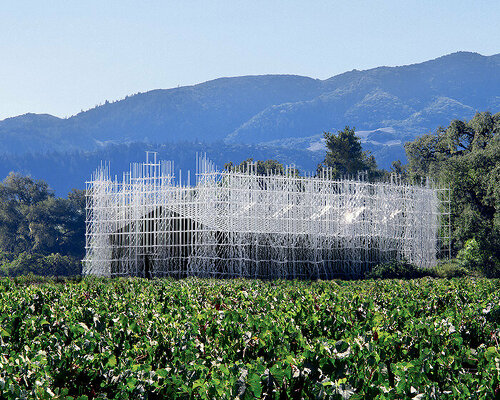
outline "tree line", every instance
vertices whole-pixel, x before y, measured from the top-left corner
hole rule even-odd
[[[84,256],[85,248],[85,191],[73,189],[66,198],[56,198],[46,182],[29,177],[14,173],[10,173],[0,185],[0,274],[13,276],[31,273],[46,275],[72,275],[81,273],[81,260]]]
[[[461,265],[482,270],[488,276],[500,276],[500,135],[500,113],[480,112],[469,121],[453,120],[448,127],[440,127],[433,133],[428,133],[405,145],[408,162],[405,166],[398,160],[392,163],[391,171],[379,169],[374,157],[368,152],[362,150],[361,142],[354,129],[348,126],[336,133],[324,132],[326,149],[324,160],[318,166],[318,172],[327,166],[331,178],[354,176],[363,171],[371,181],[384,180],[392,173],[396,173],[411,183],[430,176],[438,185],[450,188],[451,212],[451,242],[452,254]],[[0,185],[0,275],[18,275],[32,272],[44,275],[68,275],[81,273],[81,261],[85,252],[85,191],[73,189],[66,198],[56,198],[46,182],[11,172]],[[225,164],[225,169],[246,171],[251,168],[258,174],[285,174],[285,167],[276,160],[254,160],[250,158],[238,164],[231,162]],[[287,173],[297,175],[299,171],[288,168]]]

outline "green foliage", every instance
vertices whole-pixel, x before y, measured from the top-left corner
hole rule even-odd
[[[13,253],[2,251],[0,249],[0,266],[1,266],[12,261],[16,258],[16,255]]]
[[[405,146],[409,162],[408,171],[411,178],[417,179],[423,176],[430,176],[437,182],[450,189],[451,203],[452,246],[455,255],[469,240],[474,239],[477,246],[476,252],[482,253],[482,259],[474,262],[473,268],[479,268],[489,275],[493,275],[500,271],[500,123],[500,112],[492,116],[489,112],[477,113],[469,122],[456,120],[451,122],[449,127],[440,129],[434,134],[425,135]]]
[[[236,399],[343,399],[373,399],[432,398],[447,399],[494,398],[500,387],[498,334],[500,326],[500,281],[477,278],[442,280],[424,278],[410,281],[310,282],[265,282],[254,280],[156,280],[124,279],[112,280],[88,279],[58,283],[52,279],[0,279],[0,397],[7,399],[25,398],[86,399],[97,398],[132,399]]]
[[[41,181],[36,181],[18,174],[10,173],[0,185],[0,247],[3,251],[18,252],[29,250],[32,246],[30,227],[30,222],[27,216],[33,207],[50,199],[53,198],[53,193],[48,189],[48,185]]]
[[[355,134],[355,129],[347,126],[342,131],[338,131],[336,135],[329,132],[324,132],[324,137],[326,141],[327,152],[324,161],[318,166],[318,170],[328,167],[332,169],[333,178],[338,178],[348,175],[355,175],[360,172],[368,172],[370,178],[380,177],[383,173],[377,169],[375,158],[368,152],[363,152],[360,140]]]
[[[390,172],[396,174],[405,180],[409,177],[408,176],[407,166],[402,164],[402,163],[399,159],[397,160],[392,162],[390,170]]]
[[[436,276],[442,278],[456,278],[460,277],[471,276],[475,274],[475,273],[466,267],[464,263],[460,260],[454,259],[449,260],[444,260],[439,263],[433,270]]]
[[[430,134],[424,135],[412,142],[405,143],[405,147],[409,163],[408,166],[410,173],[413,177],[433,175],[431,176],[437,176],[440,172],[445,171],[449,165],[448,160],[463,156],[483,150],[489,147],[495,140],[498,145],[498,140],[493,138],[500,132],[500,113],[493,115],[488,112],[477,113],[470,121],[453,120],[447,128],[440,127],[435,134]]]
[[[84,191],[74,190],[69,194],[67,199],[56,198],[48,187],[47,183],[17,174],[11,173],[0,185],[0,255],[0,263],[4,273],[13,275],[24,274],[31,272],[43,275],[50,273],[65,274],[74,273],[79,270],[79,264],[75,259],[81,259],[84,255],[85,225],[85,200]],[[67,268],[64,272],[63,265]],[[8,253],[9,257],[5,258]]]
[[[366,277],[370,279],[413,279],[420,278],[426,276],[432,276],[433,272],[430,270],[421,269],[414,265],[405,261],[398,260],[394,260],[389,262],[380,264],[374,267],[371,271],[367,273]]]
[[[456,258],[467,269],[475,271],[480,271],[489,277],[496,277],[500,276],[500,264],[499,260],[494,258],[489,252],[485,250],[475,238],[466,241],[465,245],[458,253]]]
[[[81,274],[81,262],[79,259],[57,253],[46,255],[24,252],[19,254],[14,258],[7,262],[2,263],[0,271],[0,274],[7,276],[16,276],[30,274],[28,273],[45,276],[60,276],[77,275]]]
[[[457,253],[457,259],[463,262],[463,265],[469,268],[476,269],[480,268],[485,262],[485,257],[483,252],[481,251],[480,246],[476,239],[468,239],[464,247]]]

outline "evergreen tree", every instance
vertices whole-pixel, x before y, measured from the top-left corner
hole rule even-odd
[[[382,171],[378,170],[374,156],[368,152],[362,151],[360,139],[356,136],[354,127],[345,126],[344,130],[338,131],[336,135],[329,132],[324,132],[325,143],[327,150],[324,161],[318,167],[318,171],[326,167],[331,168],[332,172],[334,178],[338,178],[348,175],[355,175],[360,172],[367,172],[371,180],[382,175]]]

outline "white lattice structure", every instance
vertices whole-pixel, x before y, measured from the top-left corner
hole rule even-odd
[[[84,261],[84,273],[102,276],[200,276],[266,278],[329,278],[345,275],[358,276],[375,264],[393,259],[405,259],[423,268],[434,266],[441,236],[443,215],[442,191],[428,184],[416,186],[405,184],[394,178],[388,183],[371,183],[361,180],[330,180],[328,170],[319,176],[297,177],[288,168],[283,175],[257,175],[252,171],[219,171],[205,158],[199,159],[195,185],[191,187],[189,177],[184,185],[175,179],[171,162],[157,162],[155,153],[154,160],[132,165],[121,181],[116,178],[111,179],[108,166],[101,166],[87,183],[87,208],[86,257]]]

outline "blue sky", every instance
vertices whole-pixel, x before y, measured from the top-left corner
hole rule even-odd
[[[382,65],[396,66],[423,61],[460,50],[473,51],[488,55],[500,53],[500,1],[421,0],[417,1],[390,0],[382,1],[292,1],[254,0],[196,1],[192,0],[164,1],[90,1],[40,1],[4,0],[0,9],[0,119],[29,112],[48,113],[62,117],[69,116],[109,100],[116,100],[137,92],[194,84],[219,77],[255,74],[297,74],[323,79],[353,69],[366,69]]]

